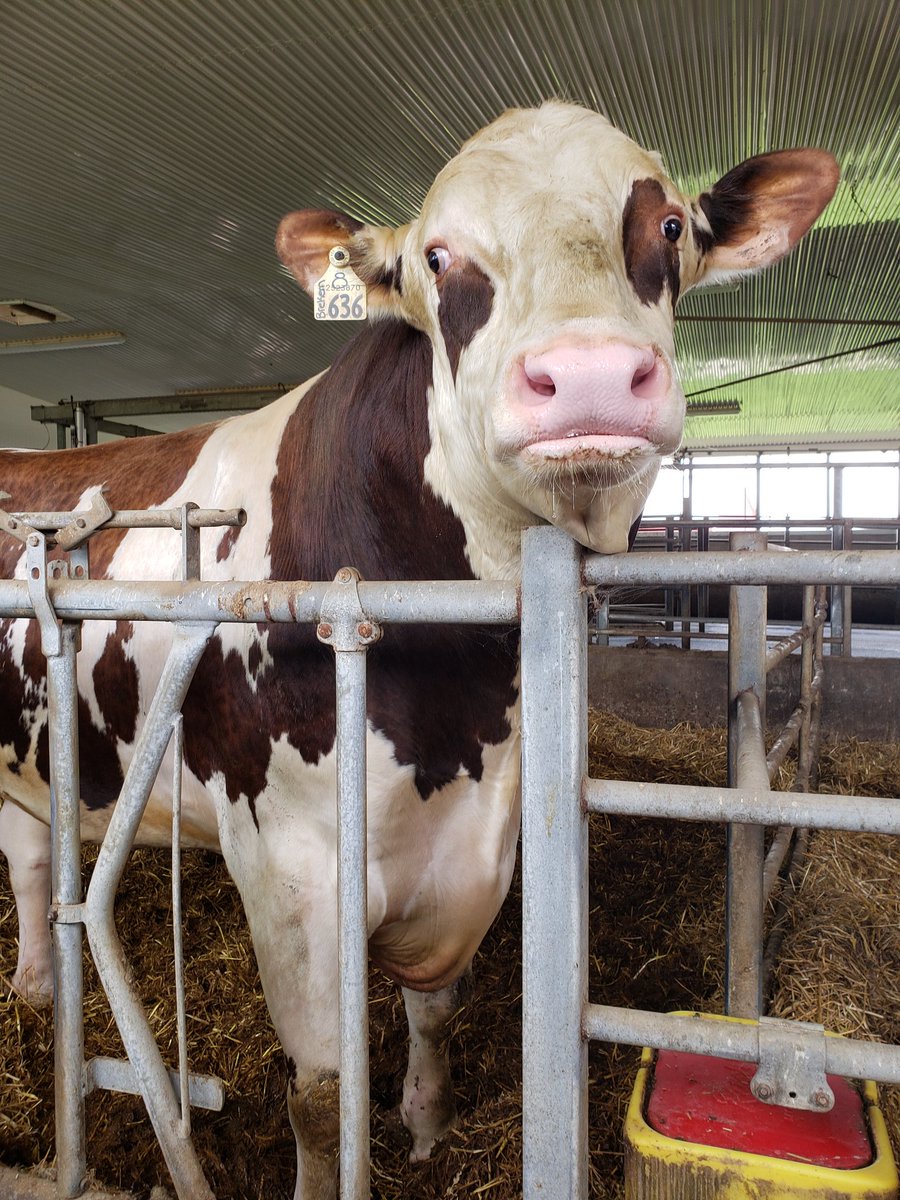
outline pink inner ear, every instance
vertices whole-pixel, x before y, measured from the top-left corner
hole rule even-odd
[[[329,251],[337,245],[348,246],[354,234],[362,227],[362,223],[345,214],[330,210],[307,209],[293,212],[285,216],[279,225],[275,241],[276,251],[281,261],[292,273],[304,289],[311,293],[317,281],[327,268]]]

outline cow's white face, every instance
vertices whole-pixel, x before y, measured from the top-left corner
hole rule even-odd
[[[665,174],[659,161],[594,113],[555,101],[536,110],[511,110],[472,138],[438,175],[416,220],[401,230],[372,229],[335,214],[305,212],[284,218],[277,241],[280,256],[308,288],[323,271],[328,249],[339,241],[348,246],[377,306],[426,332],[434,349],[429,417],[433,444],[424,468],[427,481],[464,521],[473,566],[479,574],[506,574],[523,526],[542,518],[563,527],[587,548],[603,552],[623,550],[657,473],[659,458],[678,447],[685,404],[673,367],[674,306],[679,294],[702,280],[768,265],[784,254],[815,220],[837,186],[837,166],[823,151],[797,149],[751,159],[698,199],[685,197]]]

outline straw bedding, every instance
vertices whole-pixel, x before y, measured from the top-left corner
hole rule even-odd
[[[469,1002],[455,1018],[451,1048],[460,1122],[430,1163],[409,1167],[406,1135],[395,1113],[405,1062],[405,1028],[399,992],[375,973],[371,980],[373,1196],[380,1200],[480,1197],[508,1200],[521,1195],[519,878],[477,957]],[[295,1154],[284,1102],[286,1066],[268,1021],[252,951],[235,889],[216,856],[190,851],[185,854],[185,933],[191,1068],[223,1077],[228,1100],[222,1113],[193,1112],[195,1137],[207,1175],[219,1200],[277,1200],[291,1195]],[[715,826],[592,817],[591,888],[591,997],[602,1002],[663,1010],[688,1007],[721,1012],[724,833]],[[770,1011],[864,1037],[900,1042],[900,890],[897,849],[887,837],[817,832],[793,901]],[[50,1014],[0,997],[0,1162],[47,1166],[52,1154],[52,1030]],[[174,1063],[175,1024],[171,977],[171,911],[167,853],[142,849],[134,854],[116,906],[118,923],[165,1057]],[[662,782],[722,784],[725,773],[725,733],[681,726],[671,730],[644,730],[596,712],[590,722],[591,774]],[[88,1161],[102,1182],[132,1190],[143,1200],[168,1178],[140,1099],[103,1093],[88,1098]],[[636,1049],[591,1046],[591,1195],[599,1200],[621,1196],[621,1125],[636,1066]],[[846,740],[823,747],[820,787],[826,791],[894,797],[900,790],[900,747]],[[92,970],[87,968],[87,1054],[122,1054],[118,1036]],[[11,973],[15,963],[15,916],[4,865],[0,879],[0,973]],[[896,1146],[900,1134],[900,1089],[884,1089],[883,1101]]]

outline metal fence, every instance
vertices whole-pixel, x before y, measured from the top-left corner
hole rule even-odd
[[[483,582],[366,583],[346,567],[332,583],[200,582],[198,528],[242,518],[185,507],[152,520],[182,530],[184,580],[165,584],[89,580],[86,556],[66,567],[47,561],[47,530],[78,527],[87,514],[0,514],[3,529],[13,519],[26,546],[26,579],[0,582],[0,617],[38,617],[48,668],[53,838],[52,907],[57,997],[55,1014],[58,1195],[76,1196],[85,1170],[84,1096],[94,1087],[141,1092],[180,1199],[212,1197],[190,1139],[189,1105],[221,1106],[220,1081],[188,1073],[183,998],[179,987],[180,1064],[176,1072],[165,1066],[127,966],[113,920],[114,894],[169,740],[180,750],[180,709],[198,661],[218,624],[225,622],[312,622],[336,656],[339,847],[338,873],[341,980],[341,1196],[346,1200],[369,1197],[369,1106],[366,960],[365,651],[392,622],[522,623],[523,813],[524,1195],[579,1199],[587,1196],[586,1045],[589,1037],[764,1060],[777,1036],[764,1021],[737,1029],[712,1022],[615,1009],[589,1003],[587,992],[587,812],[596,811],[731,822],[734,831],[766,824],[900,832],[900,804],[854,798],[771,793],[761,742],[765,655],[750,644],[758,632],[753,618],[739,618],[751,641],[734,659],[735,763],[729,788],[664,787],[588,780],[586,769],[586,591],[592,584],[730,582],[751,593],[770,581],[900,584],[900,556],[892,552],[625,556],[585,559],[566,535],[549,527],[526,532],[522,584]],[[81,898],[76,666],[80,623],[95,620],[165,621],[174,625],[172,645],[85,896]],[[802,1032],[806,1059],[823,1067],[806,1073],[820,1091],[825,1071],[900,1083],[900,1049],[824,1038],[814,1030]],[[83,1058],[81,930],[85,930],[130,1061]],[[758,975],[745,978],[746,957],[731,964],[731,976],[758,994]],[[175,936],[176,977],[181,978],[180,935]],[[174,784],[177,833],[180,751]],[[173,877],[178,888],[178,849],[175,837]],[[752,944],[749,956],[756,965],[762,948]]]

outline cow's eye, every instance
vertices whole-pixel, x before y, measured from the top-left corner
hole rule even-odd
[[[677,242],[682,234],[683,226],[681,219],[671,214],[661,222],[661,230],[666,239],[673,243]]]
[[[438,245],[433,247],[426,251],[426,259],[429,269],[439,278],[444,274],[450,265],[451,259],[450,253],[446,247]]]

